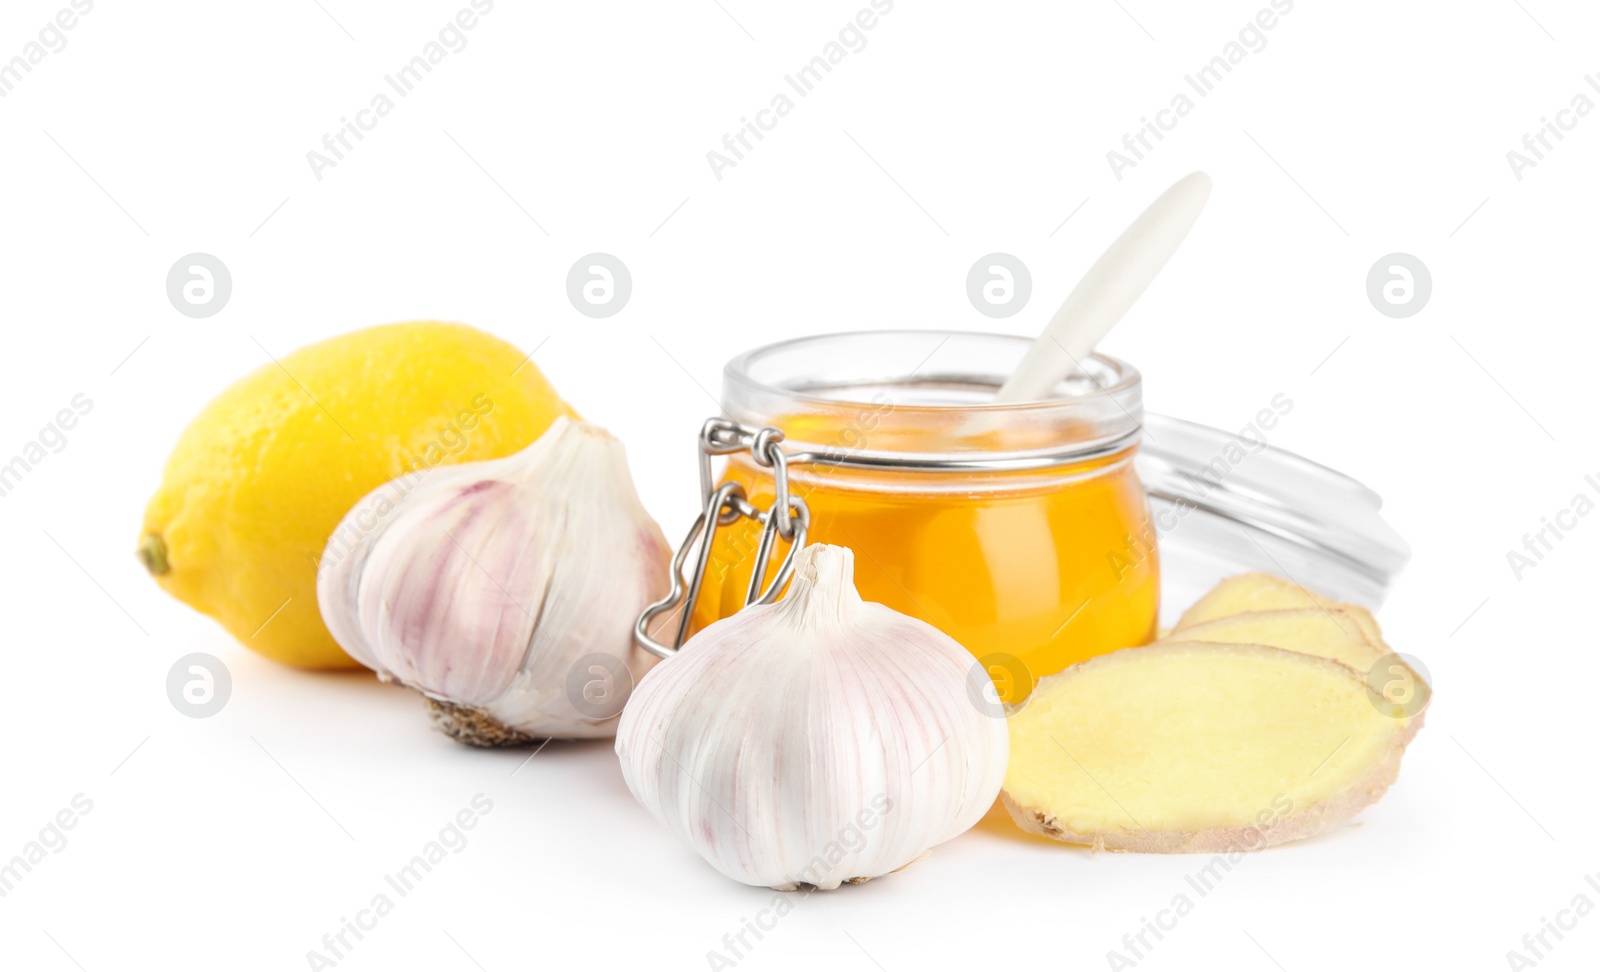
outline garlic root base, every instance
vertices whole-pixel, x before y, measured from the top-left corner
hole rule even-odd
[[[461,743],[484,748],[512,747],[533,743],[536,738],[504,725],[482,708],[458,704],[423,696],[431,720],[435,728]]]
[[[816,885],[804,882],[799,882],[794,884],[774,886],[773,890],[786,892],[795,891],[804,891],[808,893],[818,890],[823,890]],[[929,859],[932,855],[931,848],[914,859],[888,873],[899,873],[922,861]],[[843,879],[842,884],[855,885],[864,884],[876,879],[872,876],[857,876]]]

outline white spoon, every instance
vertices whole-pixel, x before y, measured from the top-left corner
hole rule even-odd
[[[997,404],[1041,400],[1064,379],[1080,372],[1080,364],[1146,289],[1185,238],[1210,196],[1211,178],[1199,170],[1179,180],[1137,217],[1085,274],[996,395]]]

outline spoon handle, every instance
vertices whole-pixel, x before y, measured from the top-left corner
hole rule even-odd
[[[1080,372],[1080,364],[1146,289],[1184,239],[1207,203],[1211,188],[1210,176],[1197,171],[1178,181],[1142,212],[1096,261],[1057,310],[1044,331],[997,394],[996,403],[1010,403],[1043,399],[1063,379]]]

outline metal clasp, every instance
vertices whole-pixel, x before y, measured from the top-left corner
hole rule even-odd
[[[671,587],[666,597],[649,605],[637,620],[633,634],[636,645],[664,659],[673,656],[685,640],[702,587],[717,530],[746,518],[763,524],[744,605],[773,603],[792,575],[798,552],[805,547],[810,520],[810,511],[802,497],[791,495],[787,473],[791,460],[779,447],[784,437],[782,431],[773,427],[755,429],[721,417],[707,420],[698,439],[700,480],[704,506],[672,560]],[[741,484],[731,481],[715,487],[712,482],[712,457],[747,452],[758,466],[773,470],[775,497],[772,507],[764,512],[750,503]],[[660,643],[650,635],[651,622],[681,605],[681,613],[671,644]],[[792,544],[771,581],[762,587],[774,546],[779,538]],[[685,578],[684,566],[699,542],[692,573]]]

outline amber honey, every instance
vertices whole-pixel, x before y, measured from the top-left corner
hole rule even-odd
[[[1025,698],[1034,681],[1088,657],[1148,641],[1154,636],[1159,604],[1159,568],[1144,491],[1131,462],[1138,439],[1138,374],[1120,362],[1102,358],[1083,395],[1011,409],[982,408],[982,369],[988,365],[1002,381],[1009,355],[1026,349],[1022,340],[985,335],[945,335],[941,349],[960,338],[953,363],[960,376],[926,374],[914,383],[893,380],[895,348],[903,344],[912,356],[927,355],[929,332],[881,332],[816,338],[755,352],[729,365],[726,406],[741,423],[784,430],[786,452],[832,457],[791,465],[789,482],[811,511],[808,541],[849,546],[856,554],[856,584],[863,597],[927,621],[949,634],[981,660],[1006,702]],[[761,527],[746,518],[717,531],[693,622],[696,629],[743,607]],[[744,455],[730,459],[722,478],[740,483],[752,503],[765,510],[774,503],[773,473]],[[839,374],[840,386],[815,394],[826,379],[808,379],[805,392],[781,387],[784,370],[820,366]],[[954,459],[974,468],[931,468]],[[802,363],[782,359],[805,351]],[[870,389],[856,376],[872,375]],[[871,468],[853,464],[870,457]]]
[[[862,597],[927,621],[953,637],[986,664],[1004,701],[1017,701],[1031,689],[1032,681],[1092,656],[1152,639],[1159,602],[1158,557],[1137,539],[1146,534],[1145,496],[1126,454],[1094,467],[1064,471],[1061,481],[1014,490],[996,489],[978,494],[867,490],[796,478],[793,489],[807,501],[812,517],[809,540],[845,546],[856,552],[856,583]],[[761,528],[745,519],[717,534],[697,610],[696,628],[737,611],[743,605]],[[774,499],[770,475],[744,462],[731,465],[727,477],[741,483],[756,506],[769,507]]]

